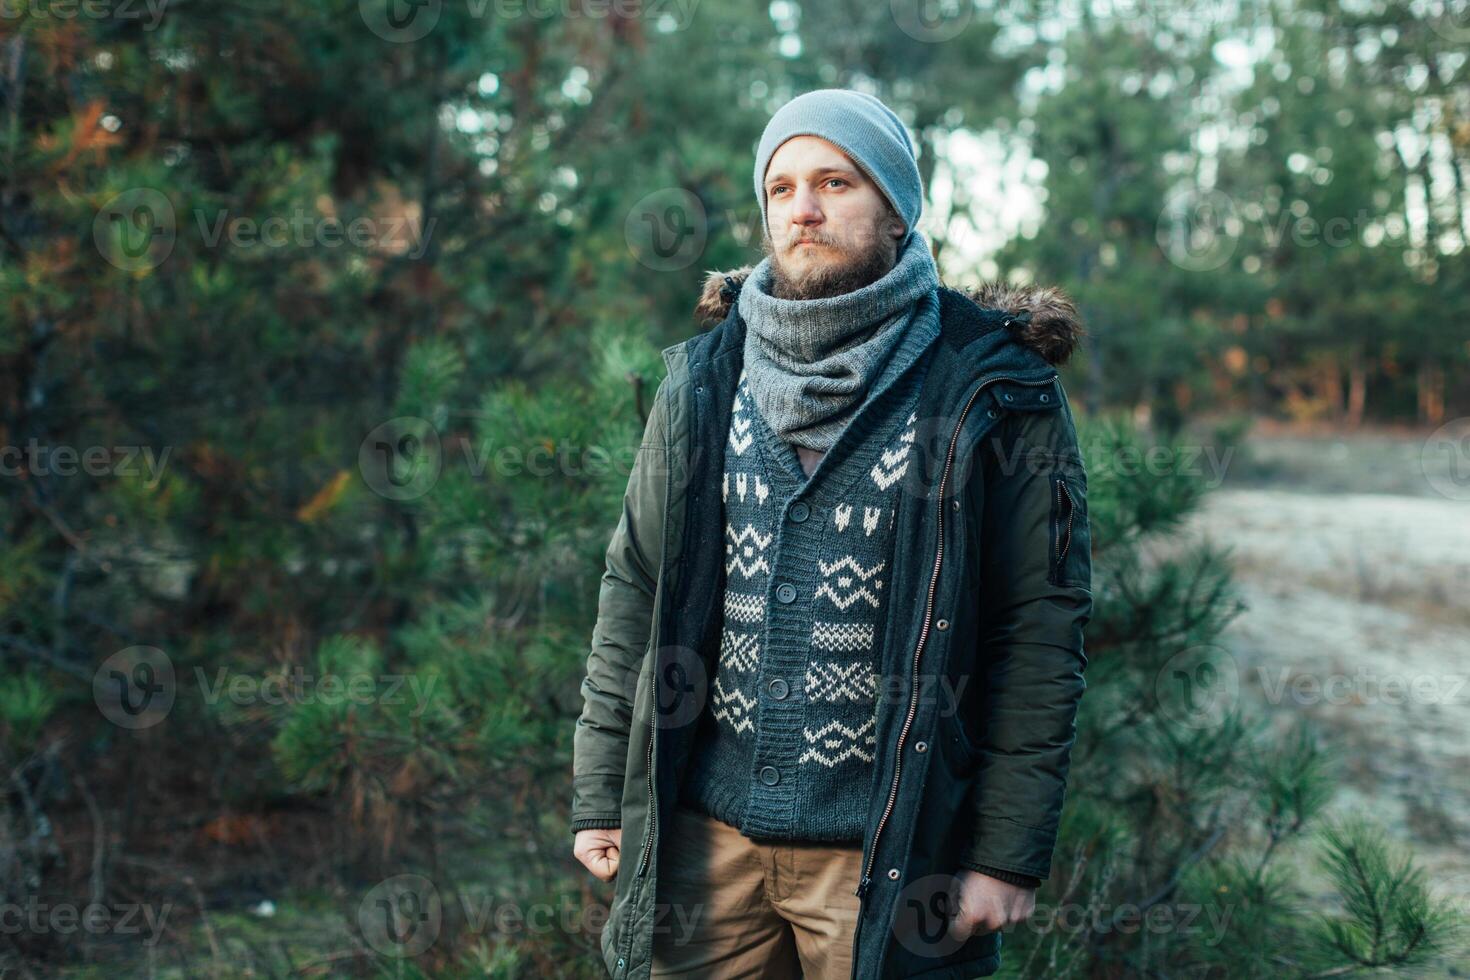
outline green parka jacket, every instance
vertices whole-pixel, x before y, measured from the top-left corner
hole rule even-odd
[[[943,929],[947,887],[962,867],[998,868],[1043,879],[1050,873],[1086,661],[1082,634],[1092,612],[1087,482],[1072,413],[1055,368],[1069,357],[1082,332],[1074,305],[1056,289],[991,284],[972,291],[941,288],[941,334],[921,397],[918,432],[899,507],[892,594],[912,600],[893,604],[883,639],[875,752],[861,879],[852,883],[862,907],[853,942],[854,978],[987,976],[999,969],[1000,933],[983,933],[958,943]],[[661,351],[668,373],[657,389],[606,559],[575,735],[571,829],[622,827],[622,854],[601,948],[613,980],[649,977],[654,929],[671,929],[667,908],[656,903],[662,818],[674,804],[715,663],[724,577],[721,475],[733,393],[741,368],[745,327],[734,300],[751,267],[708,275],[695,315],[713,328]],[[830,519],[812,504],[808,520]]]

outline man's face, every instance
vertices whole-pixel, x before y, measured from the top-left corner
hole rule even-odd
[[[784,142],[772,156],[766,172],[767,224],[762,237],[763,248],[772,259],[772,294],[778,298],[804,300],[840,295],[871,283],[891,270],[897,258],[897,246],[907,229],[878,187],[839,147],[817,136],[797,136]]]

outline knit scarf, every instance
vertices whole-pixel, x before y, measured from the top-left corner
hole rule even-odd
[[[822,452],[829,450],[866,401],[921,354],[939,331],[939,275],[926,239],[915,230],[909,237],[893,268],[874,282],[841,295],[809,300],[782,299],[771,296],[772,258],[768,254],[753,270],[738,293],[738,310],[747,327],[743,356],[750,391],[764,420],[784,441]]]

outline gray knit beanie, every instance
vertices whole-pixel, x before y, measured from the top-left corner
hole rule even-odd
[[[767,205],[764,182],[771,157],[786,140],[799,135],[813,135],[827,140],[841,148],[874,181],[905,223],[907,235],[899,244],[900,252],[913,232],[922,210],[923,187],[912,141],[901,119],[881,101],[870,94],[844,89],[818,89],[797,96],[777,110],[763,131],[755,160],[754,187],[762,212],[763,227],[767,220]]]

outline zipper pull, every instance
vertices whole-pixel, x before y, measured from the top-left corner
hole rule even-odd
[[[862,879],[854,894],[860,898],[865,896],[871,884],[871,878],[865,875]]]

